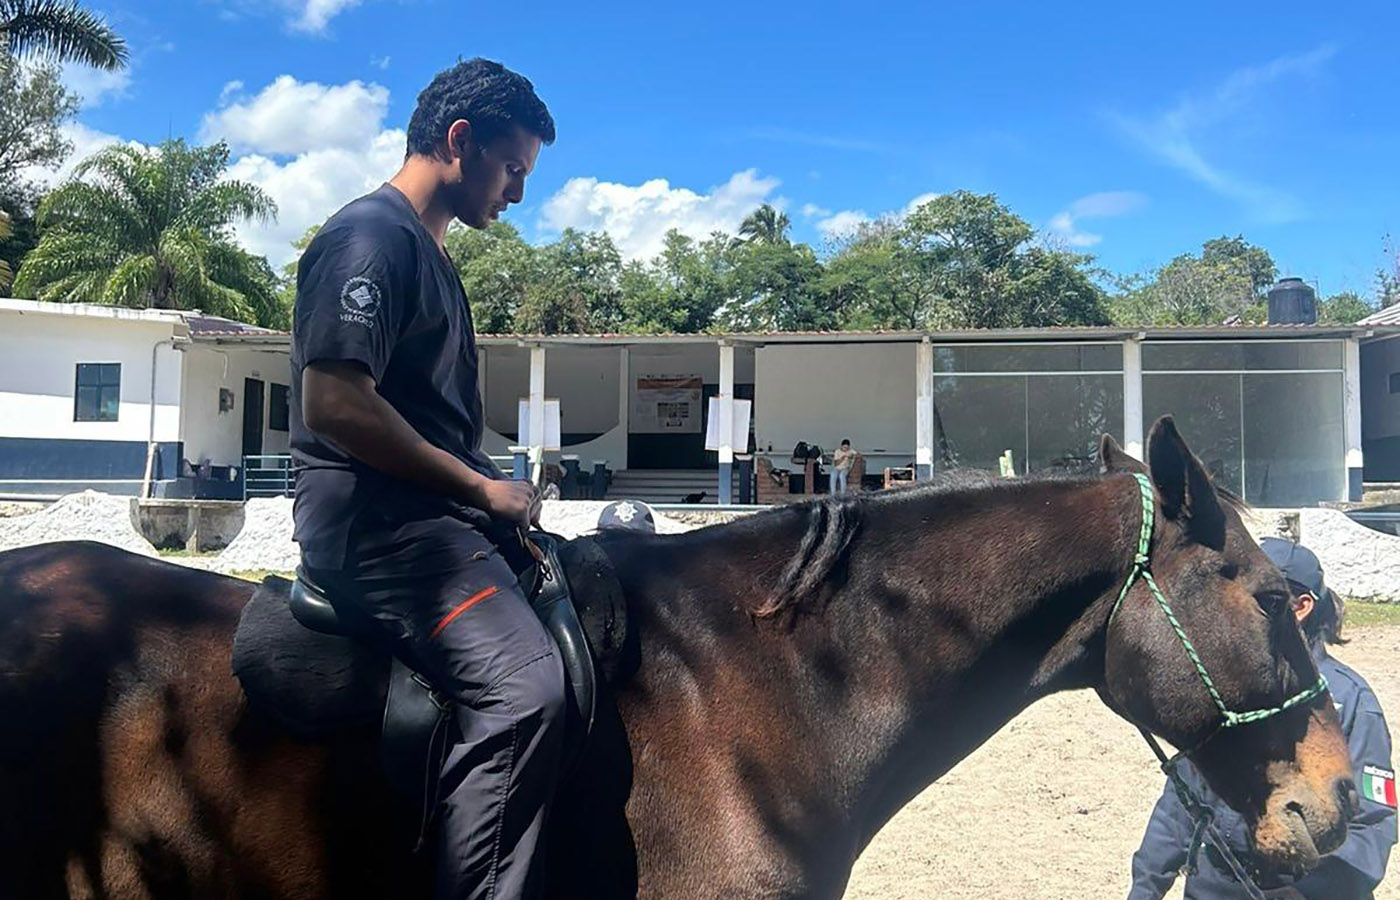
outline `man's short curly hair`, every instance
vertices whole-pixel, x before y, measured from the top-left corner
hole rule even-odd
[[[408,154],[433,155],[440,151],[451,123],[462,118],[471,124],[474,143],[481,147],[507,132],[517,124],[549,145],[555,140],[555,124],[546,106],[537,95],[531,81],[496,62],[480,58],[473,58],[440,72],[418,96],[416,108],[410,120],[407,136]]]

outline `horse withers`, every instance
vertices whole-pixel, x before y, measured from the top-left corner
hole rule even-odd
[[[1299,872],[1341,843],[1355,797],[1346,745],[1286,603],[1287,589],[1167,419],[1153,427],[1145,467],[1105,440],[1101,475],[1003,481],[955,473],[918,487],[799,503],[679,536],[605,532],[595,539],[619,578],[640,652],[635,674],[601,695],[594,739],[562,791],[551,823],[548,897],[561,898],[840,898],[857,855],[897,810],[1035,700],[1060,689],[1093,688],[1127,720],[1189,752],[1207,780],[1249,819],[1260,869]],[[373,729],[349,729],[317,739],[289,734],[247,700],[230,670],[230,639],[255,586],[88,543],[59,543],[0,553],[0,898],[206,898],[329,900],[418,896],[413,877],[428,868],[395,832]]]

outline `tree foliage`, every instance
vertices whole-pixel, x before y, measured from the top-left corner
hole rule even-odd
[[[53,168],[62,162],[72,150],[71,145],[63,138],[61,127],[77,113],[80,100],[62,86],[57,67],[52,65],[24,66],[12,57],[0,52],[0,202],[12,215],[32,212],[37,190],[23,178],[25,170],[32,168]]]
[[[75,0],[0,0],[0,53],[18,57],[30,56],[54,62],[76,62],[98,68],[110,70],[124,68],[128,60],[128,51],[124,40],[98,15],[86,9]]]
[[[1264,303],[1268,287],[1277,278],[1277,269],[1268,252],[1237,237],[1223,237],[1205,242],[1200,254],[1184,254],[1173,259],[1147,278],[1128,283],[1113,302],[1114,317],[1120,324],[1141,325],[1208,325],[1229,322],[1261,322],[1267,319],[1267,309]]]
[[[17,293],[43,300],[171,309],[200,309],[207,313],[266,325],[286,325],[288,312],[280,305],[275,275],[264,258],[247,253],[234,242],[230,226],[236,221],[264,221],[276,215],[275,205],[257,186],[223,178],[230,156],[224,144],[195,148],[175,139],[153,148],[114,146],[98,152],[78,167],[74,177],[45,197],[39,209],[40,239],[19,270],[15,286]]]

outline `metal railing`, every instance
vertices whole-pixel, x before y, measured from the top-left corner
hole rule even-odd
[[[251,455],[243,457],[243,500],[255,497],[293,497],[295,485],[295,474],[290,455],[277,454],[275,455]]]

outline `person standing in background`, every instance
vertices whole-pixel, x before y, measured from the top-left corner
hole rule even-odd
[[[843,439],[839,448],[832,454],[832,470],[831,493],[842,493],[848,491],[848,477],[858,455],[854,450],[849,439]]]

